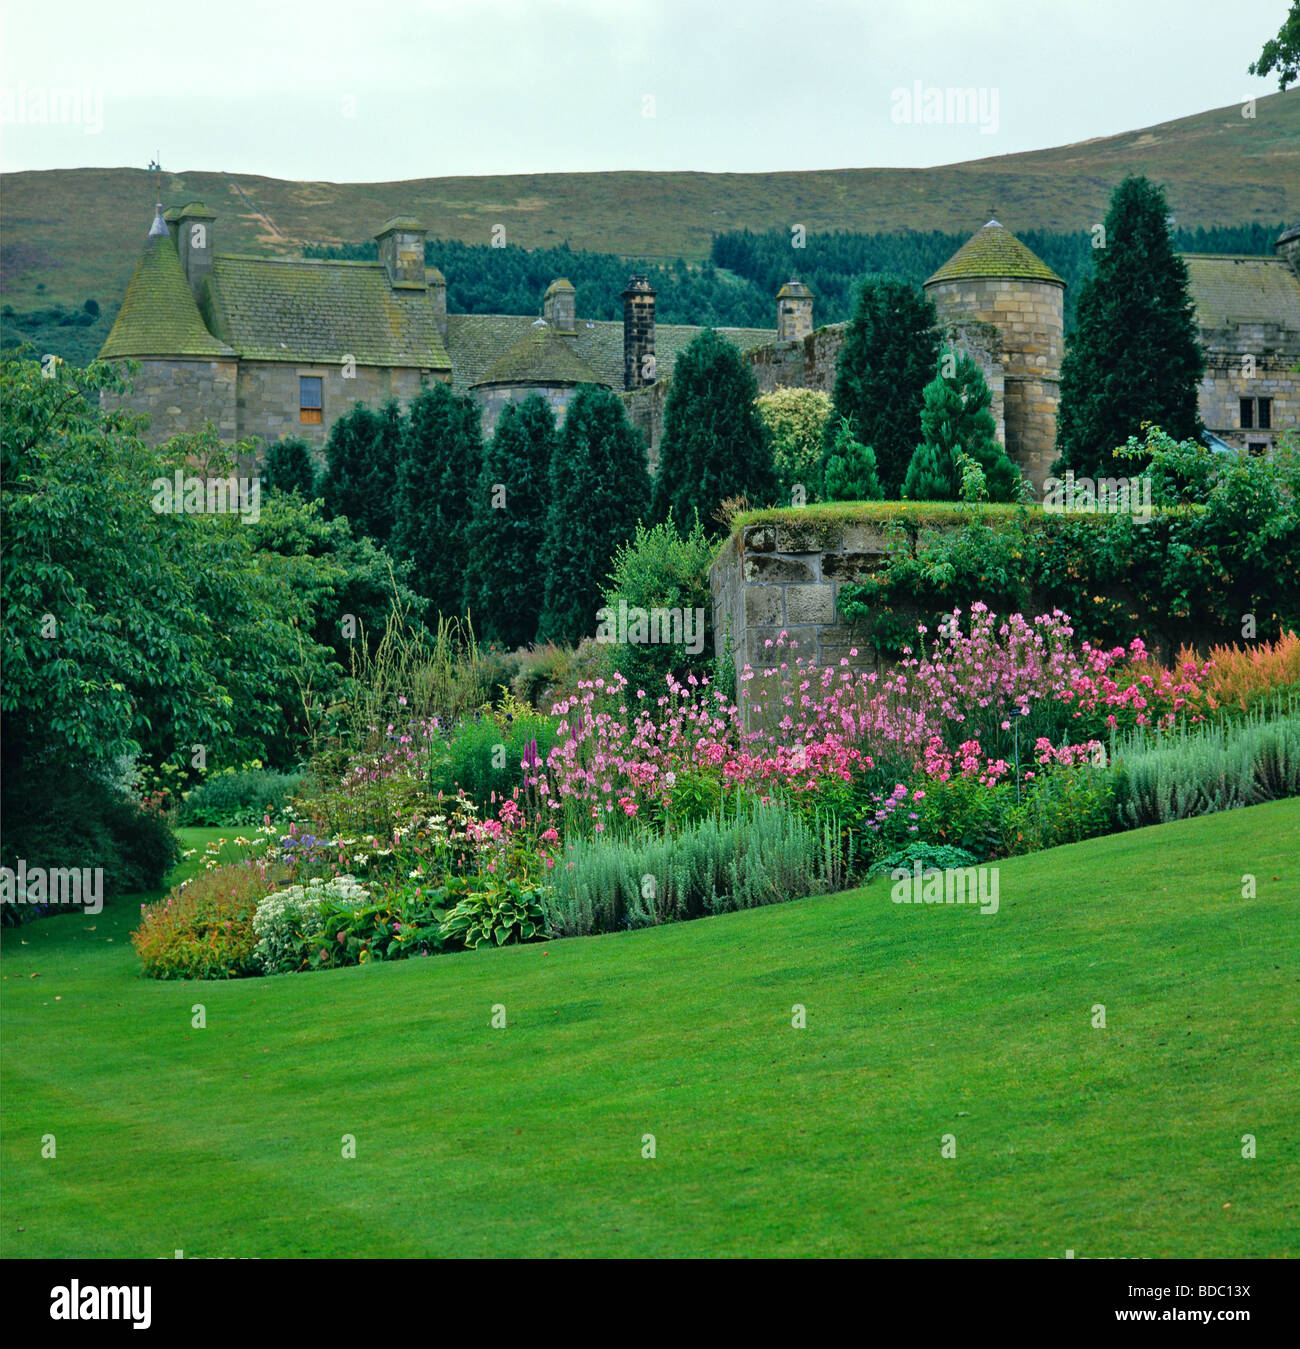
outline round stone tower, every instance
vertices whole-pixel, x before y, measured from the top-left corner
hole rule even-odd
[[[1002,384],[1002,419],[1007,452],[1039,490],[1054,458],[1061,360],[1063,349],[1063,298],[1065,282],[1014,235],[992,219],[923,284],[936,309],[940,327],[949,341],[970,349],[985,368],[991,387]]]

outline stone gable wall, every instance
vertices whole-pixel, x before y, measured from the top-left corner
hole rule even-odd
[[[237,439],[236,383],[238,378],[236,359],[181,359],[138,358],[139,372],[134,378],[132,393],[122,396],[103,392],[100,405],[106,410],[119,409],[150,415],[150,424],[143,438],[150,445],[157,445],[178,434],[200,431],[206,422],[212,422],[223,442]]]

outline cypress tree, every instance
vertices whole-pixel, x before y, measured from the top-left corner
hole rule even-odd
[[[626,418],[621,398],[605,387],[583,386],[571,401],[551,462],[550,497],[545,550],[545,600],[539,635],[546,640],[574,642],[595,632],[603,582],[618,548],[630,538],[649,505],[650,487],[644,444]]]
[[[957,458],[964,452],[982,468],[989,499],[998,503],[1015,501],[1021,475],[996,438],[996,424],[990,410],[991,394],[979,364],[967,353],[963,353],[954,360],[951,376],[940,373],[925,387],[921,417],[922,442],[917,446],[909,464],[902,495],[911,500],[954,501],[962,499],[962,474]]]
[[[1205,361],[1198,343],[1186,265],[1173,248],[1164,191],[1144,177],[1130,175],[1114,189],[1104,224],[1105,247],[1097,250],[1095,273],[1082,284],[1076,307],[1076,325],[1062,364],[1056,471],[1069,469],[1086,476],[1115,471],[1113,451],[1141,432],[1141,423],[1151,420],[1177,440],[1199,438],[1203,429],[1198,413],[1197,388]]]
[[[837,364],[833,414],[826,431],[827,454],[834,440],[839,418],[849,418],[858,441],[873,448],[879,477],[885,496],[897,498],[915,446],[923,392],[936,367],[939,347],[933,303],[907,282],[891,278],[869,278],[861,285]]]
[[[451,617],[464,613],[470,548],[469,509],[482,464],[483,452],[479,408],[470,397],[457,395],[449,385],[439,382],[424,389],[411,403],[405,425],[397,473],[395,520],[392,549],[394,555],[412,563],[414,584],[442,616]]]
[[[312,500],[315,472],[310,446],[300,438],[286,438],[271,444],[266,451],[262,474],[265,490],[286,493],[296,492],[305,500]]]
[[[488,640],[495,640],[512,649],[534,641],[545,591],[542,564],[550,496],[549,476],[556,440],[554,418],[549,404],[536,393],[519,403],[508,403],[503,409],[485,453],[474,498],[467,599],[478,631]]]
[[[664,429],[651,509],[656,519],[690,520],[696,513],[708,522],[722,501],[744,495],[755,505],[771,505],[779,493],[768,432],[755,404],[758,389],[752,369],[736,346],[710,329],[703,330],[676,359],[664,413]]]
[[[382,546],[388,544],[394,528],[394,498],[397,464],[401,451],[403,424],[400,406],[390,398],[377,412],[359,403],[332,426],[326,450],[327,468],[320,488],[330,517],[347,516],[355,532],[368,536]]]

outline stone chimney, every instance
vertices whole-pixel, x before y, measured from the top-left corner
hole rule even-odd
[[[543,317],[553,330],[561,334],[570,335],[576,332],[576,290],[567,278],[560,278],[552,282],[545,293],[543,304]]]
[[[182,267],[196,300],[201,300],[203,281],[212,276],[214,248],[213,223],[217,217],[200,202],[191,202],[185,206],[167,213],[166,218],[174,227],[176,244]]]
[[[390,286],[395,289],[426,290],[425,247],[426,230],[417,220],[401,217],[389,220],[375,236],[378,242],[380,260],[384,263]]]
[[[631,390],[652,385],[656,381],[655,358],[655,292],[644,274],[633,274],[622,296],[624,308],[624,389]]]
[[[435,325],[444,343],[447,339],[447,309],[446,296],[447,284],[445,276],[437,267],[426,270],[426,281],[431,308],[433,312]]]
[[[1295,225],[1284,231],[1275,242],[1275,250],[1278,256],[1285,260],[1300,279],[1300,225]]]
[[[777,341],[801,340],[813,332],[813,295],[810,289],[795,277],[782,286],[777,295]]]

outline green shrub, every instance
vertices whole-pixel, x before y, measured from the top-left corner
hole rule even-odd
[[[921,839],[959,847],[982,861],[1005,854],[1005,814],[1015,800],[1015,786],[1005,783],[987,784],[972,776],[958,775],[945,782],[937,779],[926,780],[924,799],[918,805],[918,834]]]
[[[187,826],[229,827],[260,824],[266,815],[276,815],[301,788],[305,776],[297,773],[282,773],[259,768],[248,768],[240,770],[226,770],[215,774],[186,796],[179,811],[180,824]]]
[[[513,878],[480,877],[453,877],[447,885],[447,898],[455,904],[440,924],[440,936],[448,943],[472,949],[483,943],[500,945],[543,938],[550,935],[545,900],[547,888],[527,885]]]
[[[702,673],[712,669],[712,597],[707,579],[713,551],[697,516],[690,531],[683,534],[672,518],[649,529],[639,523],[632,539],[617,550],[602,598],[608,617],[614,667],[627,679],[632,691],[660,692],[669,673],[683,680],[691,672]],[[695,642],[659,642],[620,640],[625,634],[618,629],[621,605],[629,612],[640,608],[653,618],[653,611],[662,610],[681,615],[677,636],[685,638],[688,620]],[[628,620],[628,634],[632,633],[632,618]]]
[[[165,818],[156,811],[145,809],[99,776],[84,772],[43,770],[35,765],[14,765],[5,769],[2,794],[3,834],[0,838],[0,863],[15,869],[20,858],[29,867],[103,869],[103,898],[158,889],[179,857],[179,846]],[[40,916],[41,906],[6,904],[0,907],[0,918],[7,926]]]
[[[370,902],[370,894],[353,875],[343,874],[327,881],[318,878],[305,885],[292,886],[269,894],[260,901],[251,921],[257,941],[253,957],[268,975],[308,968],[313,953],[319,949],[325,912],[336,915],[340,907],[360,907]]]
[[[430,773],[431,791],[448,793],[463,792],[481,808],[488,809],[494,793],[497,800],[510,797],[515,788],[526,785],[527,772],[524,762],[543,764],[555,741],[556,724],[553,719],[521,709],[511,702],[510,710],[464,722],[452,732],[445,749],[432,761]]]
[[[916,863],[920,863],[922,871],[960,869],[975,865],[978,859],[972,854],[960,848],[944,845],[935,845],[923,842],[914,842],[893,851],[873,864],[867,874],[869,878],[887,875],[900,868],[912,872]]]
[[[1140,827],[1300,795],[1300,713],[1291,706],[1284,714],[1276,703],[1270,720],[1263,709],[1252,712],[1245,719],[1164,736],[1155,741],[1135,733],[1113,746],[1118,819],[1126,827]]]
[[[281,873],[250,862],[214,868],[189,880],[158,902],[141,906],[141,924],[130,936],[147,976],[159,979],[227,979],[257,974],[261,967],[254,953],[256,938],[252,922],[259,903]]]
[[[360,904],[326,899],[319,908],[320,945],[307,954],[310,968],[329,968],[433,954],[443,950],[446,942],[439,928],[445,915],[443,892],[427,889],[420,894],[391,893],[372,903]]]
[[[1015,855],[1079,841],[1109,832],[1115,827],[1115,784],[1113,776],[1105,769],[1088,765],[1046,769],[1025,786],[1021,802],[1008,807],[1004,819],[1005,839],[1008,852]]]
[[[647,833],[617,842],[599,837],[570,844],[552,876],[553,890],[547,902],[551,928],[560,936],[607,932],[753,907],[843,887],[849,870],[838,824],[829,820],[816,824],[805,821],[789,806],[776,800],[767,805],[745,802],[730,816],[719,815],[672,833]]]

